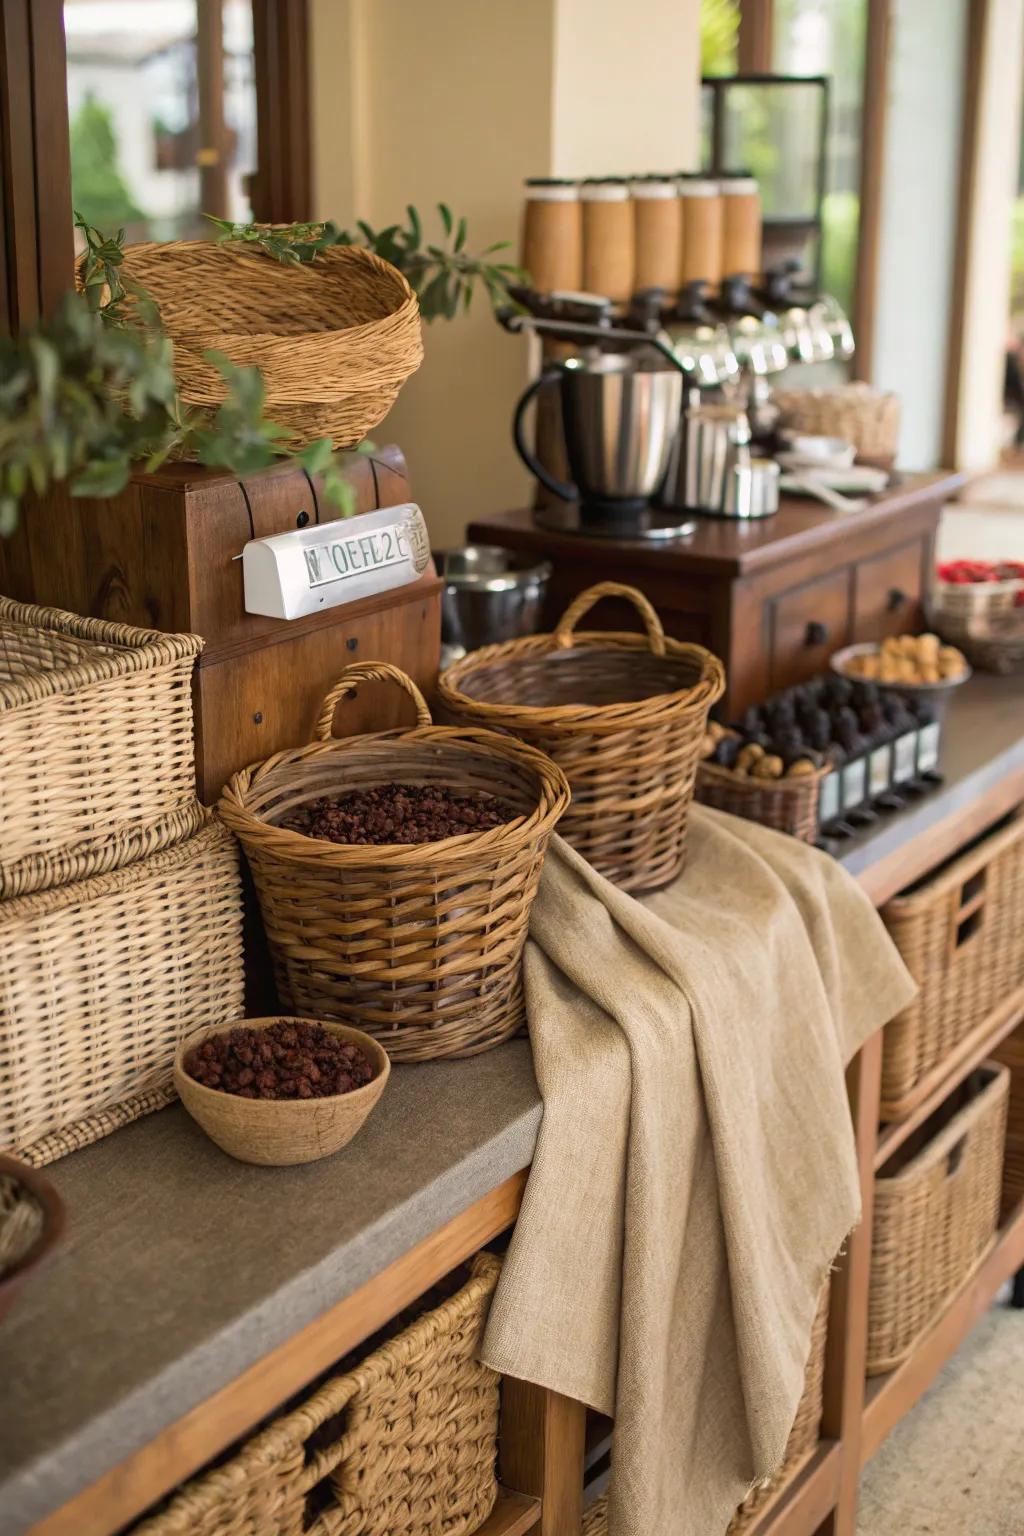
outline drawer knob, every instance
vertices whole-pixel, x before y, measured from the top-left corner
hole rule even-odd
[[[897,587],[893,587],[889,589],[887,596],[887,608],[889,612],[894,612],[904,605],[907,600],[907,594],[901,589]]]
[[[813,620],[808,622],[805,632],[805,646],[810,647],[816,647],[824,645],[828,639],[828,628],[823,622]]]

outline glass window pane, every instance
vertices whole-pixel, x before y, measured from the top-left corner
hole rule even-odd
[[[706,76],[732,75],[737,71],[740,12],[740,0],[701,0],[700,13],[701,57],[702,74]]]
[[[221,121],[227,172],[226,206],[204,207],[203,179],[197,159],[204,147],[200,142],[200,88],[197,36],[198,11],[202,0],[64,0],[73,203],[84,218],[106,232],[124,225],[129,240],[197,238],[212,233],[203,211],[244,219],[251,217],[245,179],[256,166],[256,120],[251,0],[224,0],[222,44],[224,49],[223,100],[213,103],[214,121]]]
[[[780,74],[826,74],[832,79],[827,151],[826,194],[822,210],[822,285],[848,308],[852,305],[859,226],[859,181],[867,11],[867,0],[774,0],[774,67]]]

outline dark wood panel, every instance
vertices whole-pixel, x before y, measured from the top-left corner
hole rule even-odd
[[[850,625],[851,569],[845,567],[785,593],[768,604],[767,615],[769,662],[769,689],[773,692],[827,671],[830,654],[847,642]]]
[[[252,0],[257,100],[258,169],[253,179],[251,198],[254,216],[261,221],[285,223],[312,218],[311,139],[309,116],[309,30],[306,0]]]
[[[854,572],[853,631],[858,641],[879,640],[888,635],[904,633],[916,629],[922,617],[922,600],[926,577],[927,541],[919,538],[856,565]]]
[[[853,362],[853,376],[869,382],[873,377],[874,327],[876,314],[884,177],[884,155],[886,135],[892,0],[867,0],[867,20],[864,67],[864,99],[862,117],[860,167],[860,204],[853,319],[857,348]]]

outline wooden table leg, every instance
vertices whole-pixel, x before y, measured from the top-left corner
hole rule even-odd
[[[504,1487],[541,1499],[541,1521],[536,1530],[540,1536],[579,1536],[582,1522],[586,1409],[581,1403],[518,1379],[505,1377],[502,1386],[502,1405],[499,1444],[500,1478]]]
[[[874,1181],[873,1166],[878,1125],[881,1080],[882,1034],[880,1030],[867,1042],[848,1070],[847,1083],[856,1140],[862,1202],[862,1220],[849,1239],[832,1284],[827,1350],[822,1437],[841,1441],[840,1481],[836,1507],[818,1530],[817,1536],[855,1536],[867,1343],[867,1302],[870,1274]]]

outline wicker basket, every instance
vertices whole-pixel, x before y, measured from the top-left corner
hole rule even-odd
[[[603,582],[577,596],[552,635],[533,636],[485,647],[457,662],[442,675],[438,691],[446,716],[459,723],[507,730],[551,757],[564,770],[574,799],[559,831],[596,869],[626,891],[651,891],[672,882],[684,865],[687,815],[709,710],[725,689],[723,665],[704,648],[667,639],[653,607],[636,588]],[[646,625],[646,636],[628,633],[574,632],[578,620],[605,596],[625,597],[637,607]]]
[[[989,1062],[975,1072],[962,1086],[892,1157],[876,1178],[869,1301],[867,1371],[870,1376],[892,1370],[903,1360],[979,1264],[995,1239],[1000,1209],[1001,1179],[1010,1074],[1006,1068]]]
[[[1018,1029],[1015,1033],[1001,1043],[993,1054],[996,1061],[1008,1068],[1010,1075],[1006,1138],[1003,1169],[1002,1202],[1000,1220],[1004,1222],[1010,1218],[1024,1199],[1024,1030]]]
[[[203,642],[196,636],[156,633],[0,598],[0,898],[36,891],[112,869],[192,835],[204,816],[195,796],[191,671]]]
[[[815,843],[818,831],[818,808],[821,782],[828,770],[819,769],[807,774],[773,780],[751,778],[705,760],[699,764],[696,783],[696,798],[701,803],[795,836],[808,843]]]
[[[920,989],[913,1002],[885,1027],[881,1112],[884,1120],[896,1120],[909,1113],[931,1088],[929,1076],[1024,980],[1024,815],[984,836],[953,860],[886,904],[882,911],[883,920]]]
[[[0,1323],[4,1320],[24,1282],[49,1256],[62,1237],[66,1223],[65,1206],[52,1183],[35,1169],[10,1157],[0,1156]]]
[[[829,1285],[825,1286],[814,1323],[804,1390],[787,1446],[784,1463],[775,1477],[754,1489],[742,1503],[728,1528],[726,1536],[740,1536],[751,1528],[762,1510],[784,1485],[790,1481],[805,1464],[818,1445],[822,1411],[828,1315]],[[608,1536],[607,1495],[596,1501],[585,1511],[581,1536]]]
[[[452,1298],[424,1315],[345,1374],[330,1377],[301,1402],[243,1445],[233,1457],[181,1489],[164,1510],[133,1528],[132,1536],[471,1536],[489,1516],[497,1499],[496,1462],[500,1377],[475,1359],[501,1263],[490,1254],[480,1254],[474,1262],[472,1277]]]
[[[237,854],[230,836],[212,821],[187,841],[118,871],[0,903],[0,1146],[39,1166],[92,1142],[145,1113],[171,1102],[171,1067],[179,1040],[195,1029],[241,1016],[243,999],[242,910]]]
[[[784,426],[798,433],[840,438],[855,445],[858,459],[891,466],[898,454],[901,407],[899,395],[877,391],[862,382],[829,389],[801,390],[776,390],[773,397],[781,412],[781,421]]]
[[[223,791],[219,815],[241,840],[252,868],[284,1009],[293,1014],[348,1023],[378,1038],[395,1061],[418,1061],[484,1052],[516,1033],[525,1020],[520,962],[530,913],[551,832],[570,801],[568,787],[557,766],[507,735],[434,726],[421,693],[405,674],[384,662],[351,665],[325,699],[312,745],[277,754],[263,764],[237,773]],[[519,812],[512,822],[483,831],[422,845],[351,846],[309,837],[278,825],[292,810],[313,799],[395,781],[494,793]],[[330,737],[335,708],[361,681],[390,680],[405,688],[416,704],[418,726],[339,740]]]
[[[296,444],[328,436],[336,447],[353,446],[385,417],[402,385],[423,359],[418,302],[403,274],[382,259],[360,247],[338,246],[319,253],[312,264],[287,267],[248,245],[196,241],[138,244],[127,248],[121,274],[141,285],[160,307],[161,322],[174,344],[174,370],[183,401],[191,407],[211,411],[224,399],[224,380],[203,355],[214,348],[239,366],[258,365],[266,383],[266,415],[296,434]]]

